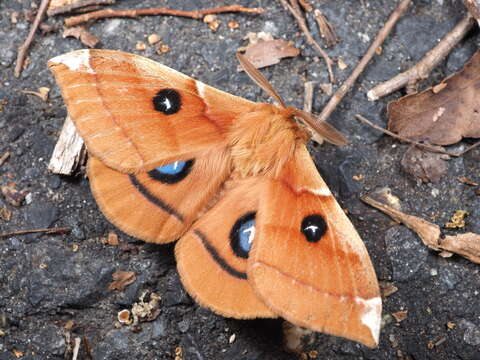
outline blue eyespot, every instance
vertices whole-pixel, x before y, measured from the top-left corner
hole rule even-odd
[[[186,161],[177,161],[152,170],[148,172],[149,176],[153,179],[161,182],[167,184],[173,184],[177,183],[185,178],[189,174],[194,163],[194,159]]]
[[[179,173],[183,170],[186,165],[186,162],[182,161],[178,161],[155,169],[159,172],[163,174],[175,175]]]
[[[248,258],[248,255],[255,237],[255,212],[251,212],[244,215],[238,219],[232,228],[230,235],[230,242],[233,252],[238,256],[244,258]]]

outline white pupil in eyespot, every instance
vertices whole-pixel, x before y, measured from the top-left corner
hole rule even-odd
[[[255,220],[253,219],[242,224],[239,230],[239,242],[240,248],[246,252],[249,252],[250,248],[255,236]]]
[[[166,111],[170,110],[172,106],[171,101],[167,98],[169,97],[165,97],[164,101],[163,102],[164,106],[165,104],[165,111]]]

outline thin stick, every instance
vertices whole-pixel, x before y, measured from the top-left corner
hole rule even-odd
[[[354,116],[359,120],[380,131],[392,137],[408,143],[410,143],[420,147],[422,147],[433,152],[445,154],[454,157],[459,157],[463,155],[469,151],[479,146],[480,146],[480,141],[472,145],[463,151],[458,153],[454,153],[446,151],[431,145],[418,142],[399,135],[394,133],[375,124],[370,121],[361,115],[356,113]]]
[[[312,81],[306,81],[304,85],[304,104],[303,109],[305,112],[312,113],[313,105],[313,99],[314,89],[315,83]]]
[[[28,50],[32,42],[36,32],[44,16],[49,4],[50,0],[42,0],[38,11],[34,21],[30,29],[30,31],[24,43],[18,48],[18,52],[15,69],[14,70],[14,76],[18,78],[22,71]]]
[[[231,12],[242,12],[247,13],[260,14],[264,12],[264,9],[260,8],[247,8],[240,5],[231,5],[228,6],[202,10],[188,11],[179,10],[167,8],[149,8],[126,10],[105,9],[76,16],[70,17],[65,19],[65,25],[69,27],[81,24],[90,20],[115,17],[128,17],[135,18],[139,16],[152,15],[166,15],[184,17],[196,19],[200,19],[209,14],[213,14]]]
[[[466,34],[472,27],[474,23],[473,17],[468,13],[467,16],[458,23],[452,31],[451,31],[413,67],[389,80],[376,86],[367,93],[368,100],[374,101],[395,91],[407,85],[411,86],[420,80],[427,78],[432,70],[444,57],[448,55],[455,46]]]
[[[74,340],[75,344],[74,346],[72,360],[77,360],[78,355],[80,347],[81,341],[82,340],[78,337],[77,336]]]
[[[318,119],[321,121],[326,121],[353,85],[360,74],[362,73],[366,66],[374,55],[378,47],[382,45],[382,44],[406,9],[411,2],[411,0],[403,0],[394,11],[377,35],[375,39],[365,54],[349,77],[345,82],[330,99],[326,106],[323,109]]]
[[[33,233],[43,232],[47,234],[56,233],[64,233],[69,231],[72,229],[69,227],[65,227],[61,228],[47,228],[39,229],[23,230],[12,232],[11,232],[0,234],[0,238],[8,237],[18,235],[22,235],[26,234]]]
[[[75,10],[83,10],[83,8],[88,7],[94,5],[107,5],[114,4],[116,0],[81,0],[73,3],[62,6],[55,7],[48,10],[47,13],[50,16],[71,12]]]
[[[328,55],[320,46],[315,40],[311,34],[308,28],[305,20],[303,16],[299,5],[298,4],[297,0],[290,0],[291,4],[290,4],[285,0],[279,0],[285,8],[289,10],[296,20],[299,26],[305,35],[308,43],[316,48],[316,49],[323,58],[326,63],[329,74],[330,80],[333,83],[335,83],[335,78],[333,72],[332,66],[333,62]]]

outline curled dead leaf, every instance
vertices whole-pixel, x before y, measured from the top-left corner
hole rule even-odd
[[[420,93],[406,96],[397,101],[389,102],[388,109],[389,122],[388,129],[412,140],[422,141],[437,145],[448,145],[456,143],[464,137],[480,138],[480,104],[477,100],[480,96],[480,52],[477,52],[461,71],[445,79],[441,84]],[[438,91],[440,85],[442,91]]]
[[[112,278],[113,280],[109,285],[107,289],[111,291],[116,290],[122,291],[129,285],[136,281],[136,276],[135,272],[118,270],[112,274]]]
[[[279,63],[282,58],[289,57],[299,56],[300,50],[294,47],[291,42],[280,40],[269,40],[267,41],[259,42],[253,45],[247,47],[244,56],[258,69]],[[243,71],[243,67],[239,67],[238,70]]]
[[[408,311],[397,311],[399,312],[392,313],[393,318],[394,317],[397,322],[400,322],[406,319],[408,314]]]
[[[64,29],[63,36],[64,38],[69,37],[73,37],[79,40],[85,45],[91,48],[94,48],[99,42],[99,41],[94,35],[90,33],[82,26],[74,26],[76,27],[72,27],[66,28]]]

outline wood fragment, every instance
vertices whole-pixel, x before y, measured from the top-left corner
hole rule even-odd
[[[467,185],[474,186],[479,186],[479,184],[471,180],[466,177],[458,177],[457,179],[458,181]]]
[[[449,54],[458,42],[464,38],[464,37],[472,27],[474,23],[473,17],[468,13],[467,16],[463,19],[431,50],[414,66],[405,72],[399,74],[393,78],[376,86],[367,93],[368,100],[375,101],[407,85],[412,86],[420,80],[427,78],[434,67]]]
[[[28,35],[24,43],[18,48],[18,52],[14,72],[14,76],[18,78],[22,72],[28,50],[34,38],[36,32],[46,12],[50,0],[42,0],[38,11],[34,21],[31,27]]]
[[[285,8],[289,10],[296,20],[299,26],[304,34],[306,38],[308,43],[314,47],[319,53],[322,57],[326,63],[330,78],[331,83],[335,83],[335,79],[332,67],[333,63],[331,59],[328,55],[315,40],[309,30],[297,0],[290,0],[290,4],[285,0],[279,0]]]
[[[22,230],[0,234],[0,238],[4,238],[17,235],[23,235],[33,233],[37,233],[41,232],[47,234],[62,234],[70,231],[72,229],[69,227],[62,227],[60,228],[48,228],[36,229]]]
[[[64,175],[70,175],[86,160],[86,149],[83,140],[78,133],[70,117],[67,116],[53,152],[49,163],[48,168],[52,173]]]
[[[84,8],[93,6],[114,4],[117,0],[81,0],[62,6],[52,7],[52,6],[48,9],[47,14],[51,16],[62,14],[70,12],[77,10],[85,10]]]
[[[78,337],[77,336],[74,340],[75,344],[74,346],[72,360],[77,360],[78,355],[80,347],[81,341],[82,340]]]
[[[358,77],[363,71],[371,59],[375,54],[378,47],[381,46],[386,38],[390,33],[398,20],[406,10],[411,1],[412,0],[402,0],[398,7],[394,10],[387,21],[379,32],[367,51],[351,74],[344,83],[331,98],[323,109],[318,118],[319,121],[326,121],[353,85]]]
[[[0,158],[0,166],[1,166],[7,161],[11,154],[10,152],[5,152]]]
[[[339,40],[334,28],[323,14],[319,9],[315,9],[314,14],[315,19],[319,28],[320,34],[325,40],[327,48],[334,45],[339,42]]]
[[[480,26],[480,4],[479,0],[463,0],[465,6],[466,6],[470,13],[476,20],[479,24]]]
[[[306,81],[304,85],[304,104],[303,109],[305,112],[312,113],[313,105],[313,96],[315,83],[312,81]]]
[[[418,217],[406,214],[380,202],[375,200],[368,196],[365,196],[360,199],[373,207],[382,211],[397,221],[402,223],[416,233],[427,247],[439,252],[447,252],[460,255],[475,263],[480,263],[480,235],[471,232],[454,235],[443,235],[439,226]]]
[[[379,126],[373,123],[361,115],[356,113],[354,116],[359,120],[380,131],[387,135],[405,142],[410,143],[428,150],[434,152],[441,153],[450,156],[455,157],[459,157],[479,146],[480,146],[480,141],[470,146],[464,150],[458,153],[449,152],[442,149],[440,147],[418,142],[405,137],[401,136]]]
[[[220,7],[209,9],[189,11],[179,10],[168,8],[149,8],[125,10],[105,9],[76,16],[70,17],[65,19],[65,25],[69,27],[81,24],[93,20],[116,17],[126,17],[135,18],[141,16],[166,15],[191,18],[194,19],[200,19],[209,14],[225,13],[230,12],[239,12],[255,14],[260,14],[264,12],[264,9],[260,8],[249,8],[238,5],[229,5],[231,6]]]

